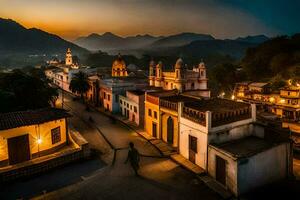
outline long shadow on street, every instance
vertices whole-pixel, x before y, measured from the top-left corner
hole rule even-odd
[[[66,186],[73,184],[82,180],[81,176],[87,176],[92,173],[104,167],[106,165],[100,160],[96,158],[95,159],[87,160],[79,162],[71,163],[67,165],[60,168],[55,169],[47,173],[26,179],[16,181],[11,183],[7,183],[1,186],[0,195],[0,199],[16,199],[20,198],[24,199],[28,199],[34,196],[43,194],[43,192],[48,192],[53,191]]]

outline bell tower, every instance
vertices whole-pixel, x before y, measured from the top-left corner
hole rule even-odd
[[[156,65],[156,69],[155,82],[155,87],[161,87],[162,85],[161,81],[162,83],[162,63],[161,61]]]
[[[183,91],[184,73],[184,63],[182,59],[180,58],[176,61],[175,68],[175,84],[177,90],[178,88],[179,92],[182,92]]]
[[[155,62],[152,60],[151,59],[149,66],[149,84],[150,86],[154,86],[155,84],[155,75],[154,71],[155,67]]]
[[[73,64],[71,50],[72,49],[68,48],[66,53],[65,64],[65,65],[70,66]]]
[[[203,61],[201,61],[198,67],[199,75],[200,90],[201,89],[207,89],[207,80],[208,82],[206,75],[206,69],[205,65]]]

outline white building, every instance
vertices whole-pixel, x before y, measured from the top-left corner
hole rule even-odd
[[[274,137],[269,134],[266,128],[255,123],[256,119],[256,109],[254,105],[222,99],[209,99],[185,103],[182,107],[182,112],[179,117],[180,129],[179,150],[180,154],[205,170],[222,185],[237,196],[259,186],[270,183],[277,180],[283,179],[289,175],[290,161],[289,163],[290,149],[290,143],[286,139],[274,142],[270,138]],[[279,166],[271,169],[268,166]]]
[[[126,96],[120,95],[119,98],[120,109],[120,113],[127,118],[128,118],[129,121],[133,122],[138,126],[143,126],[144,124],[144,110],[145,92],[141,90],[132,90],[130,91],[126,91]]]
[[[196,67],[192,68],[194,69],[189,71],[181,58],[179,58],[176,62],[174,67],[174,71],[163,71],[163,65],[160,61],[155,67],[155,62],[153,61],[150,62],[149,71],[149,86],[161,87],[165,90],[171,90],[176,89],[181,92],[188,91],[198,91],[198,96],[205,96],[209,97],[210,95],[207,85],[208,80],[206,76],[206,68],[204,63],[202,62]]]

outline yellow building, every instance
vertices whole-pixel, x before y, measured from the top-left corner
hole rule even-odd
[[[273,110],[275,114],[279,116],[285,120],[292,121],[299,121],[300,119],[300,87],[292,86],[286,86],[288,87],[281,88],[280,91],[280,99],[276,104],[276,105]]]
[[[172,146],[177,148],[179,145],[179,119],[178,115],[182,114],[181,113],[181,109],[180,107],[182,102],[193,102],[197,100],[196,98],[193,98],[181,95],[170,95],[172,96],[161,97],[159,102],[160,108],[160,114],[159,118],[161,119],[160,127],[163,141],[166,142]]]
[[[119,54],[117,59],[113,62],[112,67],[112,76],[115,77],[124,77],[128,76],[126,64],[124,60],[122,58],[120,54]]]
[[[160,107],[159,105],[160,97],[173,95],[178,91],[174,90],[171,90],[173,91],[147,92],[145,95],[145,121],[144,123],[146,132],[150,135],[156,138],[161,139],[162,137],[160,129]]]
[[[0,114],[0,166],[12,165],[26,161],[34,158],[53,153],[67,144],[68,138],[67,117],[71,117],[64,109],[50,108],[28,111],[23,111]]]

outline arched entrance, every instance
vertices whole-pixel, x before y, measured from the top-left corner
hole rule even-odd
[[[167,121],[167,141],[169,144],[173,144],[173,140],[174,124],[173,120],[170,116]]]

